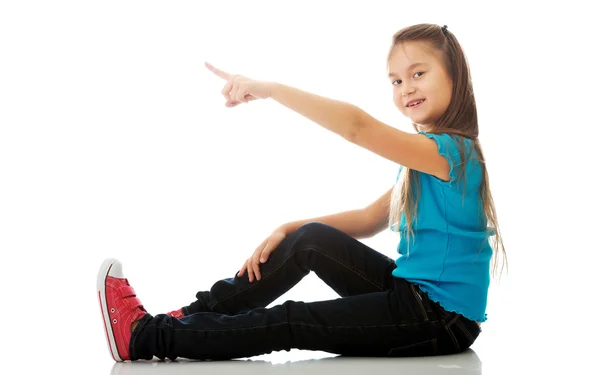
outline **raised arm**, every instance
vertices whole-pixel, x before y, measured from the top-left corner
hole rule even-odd
[[[270,83],[270,97],[274,100],[346,139],[351,142],[383,157],[397,164],[435,176],[445,181],[449,179],[449,165],[445,158],[438,153],[438,148],[435,142],[422,134],[415,134],[402,131],[381,122],[360,108],[352,104],[327,98],[279,83]]]
[[[229,74],[207,63],[207,67],[221,78],[227,81],[221,93],[227,98],[226,106],[233,107],[251,100],[271,98],[276,101],[351,142],[400,165],[435,176],[445,181],[449,180],[450,165],[445,158],[438,153],[438,147],[435,141],[429,138],[424,134],[413,134],[396,129],[379,121],[358,107],[352,104],[320,96],[286,85],[274,82],[257,81],[244,76]]]
[[[290,109],[315,122],[325,128],[339,135],[348,140],[356,133],[361,117],[361,109],[353,104],[313,94],[293,87],[278,83],[271,83],[271,98]]]

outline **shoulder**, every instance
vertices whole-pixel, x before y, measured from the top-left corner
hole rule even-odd
[[[479,159],[474,148],[474,143],[472,139],[457,134],[441,133],[432,133],[421,131],[417,134],[423,135],[432,140],[436,144],[438,153],[443,156],[448,164],[448,178],[440,181],[449,185],[453,185],[462,173],[462,169],[467,166],[471,167]]]
[[[461,152],[466,151],[472,155],[466,154],[463,157],[476,158],[475,154],[471,151],[475,151],[474,146],[474,141],[470,138],[455,134],[443,133],[430,133],[421,131],[417,134],[423,135],[432,140],[436,143],[439,153],[444,156],[456,157],[460,156]]]

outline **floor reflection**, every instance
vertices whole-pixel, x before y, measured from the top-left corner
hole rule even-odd
[[[151,361],[119,362],[114,364],[110,375],[173,374],[197,374],[201,373],[238,374],[258,373],[262,375],[273,374],[312,374],[325,373],[329,374],[338,373],[347,375],[352,374],[379,374],[386,373],[430,375],[437,374],[465,374],[478,375],[482,373],[482,364],[474,350],[470,349],[462,353],[454,355],[430,357],[410,358],[379,358],[335,357],[274,363],[268,361],[251,359],[224,361],[194,361],[190,360],[166,361],[155,360]]]

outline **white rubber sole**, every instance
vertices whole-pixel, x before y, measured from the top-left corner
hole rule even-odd
[[[119,356],[117,346],[115,342],[114,334],[106,300],[105,281],[112,267],[117,261],[116,259],[106,259],[101,266],[97,278],[97,286],[98,296],[103,318],[108,347],[113,359],[118,362],[123,362],[123,359]]]

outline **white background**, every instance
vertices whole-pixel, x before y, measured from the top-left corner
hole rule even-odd
[[[7,1],[0,4],[0,244],[2,256],[2,352],[10,358],[28,357],[33,366],[61,360],[64,372],[77,372],[72,363],[91,364],[86,372],[110,373],[113,362],[108,353],[95,291],[96,273],[104,258],[117,257],[146,308],[152,313],[167,312],[193,302],[196,291],[208,289],[218,279],[232,276],[256,247],[276,226],[289,221],[320,216],[366,206],[395,183],[397,165],[349,142],[269,99],[226,109],[221,91],[224,82],[202,66],[205,60],[228,72],[289,84],[314,93],[356,104],[377,118],[401,130],[414,131],[393,104],[385,60],[393,33],[403,27],[420,22],[446,24],[461,42],[470,64],[479,115],[480,137],[488,165],[492,191],[509,258],[509,272],[489,288],[488,321],[473,348],[483,362],[486,374],[515,367],[518,361],[536,366],[571,360],[575,367],[598,349],[597,289],[598,251],[598,152],[598,58],[593,55],[599,33],[591,12],[574,3],[551,5],[547,2],[344,2],[56,1]],[[311,301],[338,298],[334,292],[312,274],[274,303],[289,299]],[[397,236],[386,231],[363,242],[394,259]],[[292,351],[267,356],[273,362],[317,355]]]

